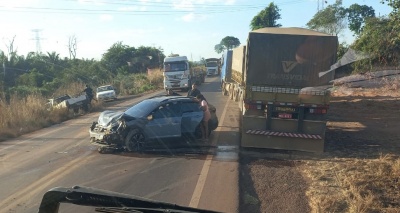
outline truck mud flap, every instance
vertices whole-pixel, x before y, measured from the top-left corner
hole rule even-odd
[[[244,133],[248,134],[261,135],[269,136],[288,137],[295,138],[314,139],[323,139],[322,136],[313,134],[294,133],[281,132],[262,130],[248,130]]]
[[[252,130],[251,129],[244,131],[244,134],[242,134],[241,143],[242,147],[277,149],[302,151],[320,153],[324,151],[324,137],[321,135],[296,133],[280,132],[264,130]]]

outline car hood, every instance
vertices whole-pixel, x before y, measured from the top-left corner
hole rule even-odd
[[[98,124],[101,126],[106,127],[113,123],[116,123],[119,118],[123,115],[123,112],[119,111],[115,111],[107,110],[105,111],[104,111],[99,115]]]
[[[109,91],[104,91],[96,93],[99,95],[111,94],[115,92],[112,90],[107,90]]]

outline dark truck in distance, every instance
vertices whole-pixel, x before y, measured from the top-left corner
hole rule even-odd
[[[221,80],[223,93],[238,102],[238,106],[242,113],[242,130],[241,147],[248,147],[265,148],[319,152],[323,152],[326,124],[326,115],[329,107],[330,91],[325,87],[334,77],[334,72],[330,72],[319,78],[319,73],[330,70],[330,66],[336,62],[336,56],[338,45],[338,37],[306,29],[298,28],[262,28],[249,33],[246,46],[239,47],[225,53],[223,68],[221,72]]]

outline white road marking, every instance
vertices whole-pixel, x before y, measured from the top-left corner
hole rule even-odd
[[[205,184],[211,164],[213,157],[213,155],[207,155],[206,159],[204,163],[197,183],[190,202],[189,207],[197,208],[201,197],[202,192],[204,188]],[[219,134],[221,130],[221,126],[218,126],[214,133],[216,133],[214,138],[213,139],[212,144],[215,146],[219,139]],[[222,125],[223,121],[224,121],[228,106],[229,101],[228,99],[225,105],[224,110],[221,116],[220,120]]]

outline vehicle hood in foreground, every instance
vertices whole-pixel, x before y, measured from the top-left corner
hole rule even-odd
[[[113,123],[116,123],[119,118],[123,115],[123,112],[121,111],[117,111],[105,110],[107,111],[103,111],[99,116],[98,123],[100,126],[106,127]]]

